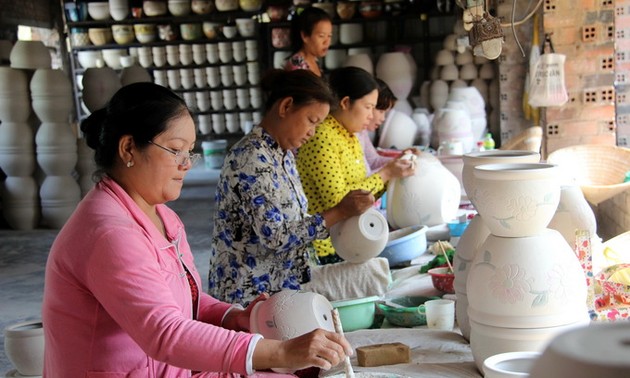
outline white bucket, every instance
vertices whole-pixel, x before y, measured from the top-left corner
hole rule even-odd
[[[219,139],[220,140],[207,141],[203,141],[202,145],[205,167],[207,169],[219,169],[222,167],[225,156],[227,145],[227,140]]]

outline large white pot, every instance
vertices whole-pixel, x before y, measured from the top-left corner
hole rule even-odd
[[[4,348],[7,356],[16,368],[21,376],[40,376],[43,374],[44,354],[44,335],[43,326],[41,320],[34,320],[17,323],[7,326],[4,331]]]
[[[35,70],[41,68],[51,68],[52,62],[52,57],[47,47],[40,41],[33,41],[17,40],[11,51],[10,56],[11,67],[14,68]]]
[[[390,180],[387,191],[388,195],[387,206],[387,219],[394,228],[402,228],[420,224],[429,226],[433,226],[445,223],[455,217],[459,207],[461,192],[460,185],[456,177],[443,166],[438,159],[427,153],[422,153],[416,160],[415,174],[405,178]]]
[[[399,52],[390,52],[381,54],[377,62],[375,69],[376,76],[386,82],[390,89],[398,99],[396,108],[405,112],[411,115],[412,109],[407,100],[408,97],[415,83],[417,70],[417,66],[413,58],[409,53]]]
[[[383,250],[388,241],[389,233],[389,229],[386,218],[375,208],[370,208],[361,215],[352,217],[338,223],[331,227],[330,234],[332,243],[337,255],[351,263],[363,263],[374,257],[378,256]]]
[[[510,163],[536,163],[540,161],[540,154],[536,152],[521,150],[491,150],[489,151],[485,151],[473,152],[463,155],[464,167],[462,171],[462,182],[469,200],[474,204],[473,192],[475,185],[474,181],[473,168],[478,165],[485,164]]]
[[[45,122],[40,125],[35,137],[37,157],[38,164],[47,175],[71,175],[77,162],[77,149],[76,138],[69,124],[65,123]]]
[[[546,229],[536,236],[512,238],[489,235],[479,248],[470,268],[466,285],[469,304],[468,314],[471,320],[498,327],[517,328],[529,328],[550,327],[573,323],[588,318],[586,303],[587,290],[585,277],[579,261],[573,250],[557,230]]]
[[[104,107],[111,98],[122,86],[119,78],[116,72],[112,68],[106,67],[102,67],[98,68],[88,68],[84,73],[82,81],[84,90],[83,91],[83,101],[90,112],[93,112]]]
[[[8,67],[0,67],[0,119],[4,122],[26,122],[30,115],[31,107],[28,89],[28,80],[26,74],[21,70]]]
[[[466,110],[454,107],[441,108],[439,114],[437,111],[433,121],[433,129],[432,131],[437,137],[438,144],[445,142],[462,141],[465,154],[471,151],[475,142],[472,131],[472,125],[470,116]]]
[[[516,163],[514,164],[495,164],[479,165],[474,168],[475,186],[472,192],[476,209],[493,235],[508,237],[518,237],[533,236],[539,234],[545,230],[556,211],[560,198],[560,167],[551,164],[537,163]]]
[[[41,206],[43,223],[50,228],[59,229],[62,227],[75,209],[81,198],[81,190],[76,180],[69,174],[64,176],[46,176],[40,189]]]
[[[418,128],[416,124],[411,117],[404,113],[394,109],[393,109],[388,112],[385,120],[381,128],[378,146],[381,148],[390,149],[390,148],[402,150],[413,146],[416,136]]]

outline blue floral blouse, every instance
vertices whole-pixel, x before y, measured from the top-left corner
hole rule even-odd
[[[298,176],[293,153],[282,149],[273,138],[257,125],[253,130],[234,145],[226,156],[217,187],[215,198],[216,204],[208,280],[209,293],[216,298],[231,303],[239,303],[245,306],[263,292],[274,293],[284,289],[299,289],[302,284],[310,281],[310,260],[316,258],[311,242],[316,239],[325,239],[330,235],[320,214],[311,215],[307,213],[308,203]]]

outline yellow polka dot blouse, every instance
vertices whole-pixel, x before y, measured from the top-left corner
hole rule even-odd
[[[347,130],[330,114],[316,130],[315,135],[299,149],[297,156],[297,165],[301,181],[308,200],[308,212],[312,214],[324,211],[338,204],[349,191],[357,189],[369,190],[377,197],[384,193],[385,185],[379,174],[373,174],[367,177],[362,148],[358,138]],[[318,256],[327,256],[335,253],[330,238],[323,240],[317,240],[313,242]]]

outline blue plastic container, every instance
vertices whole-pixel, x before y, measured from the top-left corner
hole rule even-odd
[[[390,232],[388,241],[385,248],[378,257],[384,257],[388,259],[390,267],[403,265],[425,253],[427,249],[426,233],[429,228],[425,225],[416,225]]]

